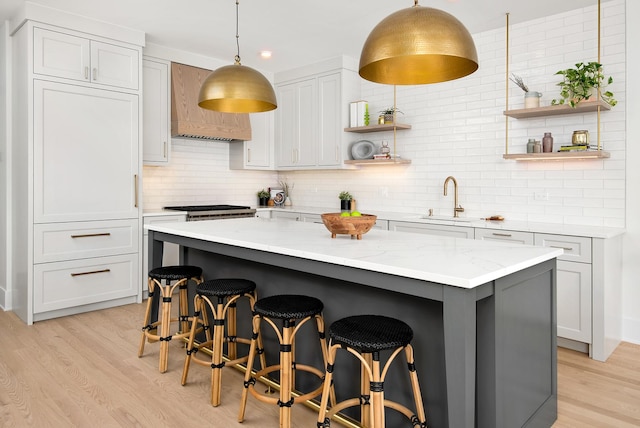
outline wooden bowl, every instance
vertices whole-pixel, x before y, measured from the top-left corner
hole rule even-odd
[[[376,221],[377,217],[376,215],[363,214],[360,216],[343,216],[339,213],[326,213],[321,215],[324,225],[331,233],[331,238],[336,238],[336,234],[344,234],[351,235],[352,238],[362,239],[362,235],[368,232],[372,228]]]

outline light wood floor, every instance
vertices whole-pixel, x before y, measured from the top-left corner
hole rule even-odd
[[[236,422],[242,377],[236,370],[223,370],[223,403],[216,409],[209,405],[209,370],[192,364],[188,385],[180,386],[184,351],[178,342],[170,342],[169,371],[163,375],[158,372],[158,344],[148,344],[144,356],[139,359],[137,354],[143,305],[130,305],[122,307],[41,322],[28,327],[11,312],[0,312],[0,427],[7,427],[222,427],[278,427],[277,408],[249,398],[245,421],[241,426]],[[581,427],[640,427],[640,346],[623,343],[606,363],[596,362],[577,352],[562,349],[558,351],[559,417],[553,428]],[[293,427],[315,427],[315,412],[303,406],[293,406]]]

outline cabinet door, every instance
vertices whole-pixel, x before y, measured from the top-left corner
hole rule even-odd
[[[591,314],[591,301],[592,289],[591,264],[557,260],[557,332],[558,336],[585,343],[592,343]]]
[[[274,211],[276,210],[272,211],[272,218],[290,220],[296,221],[300,221],[300,213],[296,212],[284,211]]]
[[[170,144],[170,97],[169,63],[152,60],[143,59],[143,163],[154,165],[165,165],[169,162]]]
[[[317,140],[316,136],[317,122],[317,89],[316,78],[278,87],[277,129],[278,134],[277,167],[307,167],[316,165]]]
[[[245,154],[245,166],[250,168],[254,167],[268,168],[272,166],[272,162],[273,128],[274,112],[264,112],[262,113],[255,113],[250,115],[252,134],[252,139],[244,142]]]
[[[101,42],[91,41],[91,70],[92,82],[112,86],[137,90],[139,85],[139,54],[137,50]]]
[[[36,80],[34,84],[34,223],[70,221],[83,221],[134,218],[138,218],[138,150],[139,138],[138,117],[138,97],[134,95],[91,88]]]
[[[419,233],[433,235],[447,236],[468,239],[472,239],[474,235],[474,229],[470,227],[462,227],[445,225],[441,225],[395,221],[389,221],[389,230],[395,231]]]
[[[326,76],[323,76],[318,79],[318,103],[319,107],[318,130],[318,166],[336,166],[341,164],[342,151],[341,138],[342,131],[341,116],[342,111],[341,107],[341,74],[338,73]]]
[[[90,78],[90,43],[88,39],[35,27],[34,30],[34,73],[45,75],[89,82]]]

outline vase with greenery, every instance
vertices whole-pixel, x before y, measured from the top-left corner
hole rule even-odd
[[[259,206],[267,206],[270,198],[270,196],[269,192],[264,189],[261,190],[257,192],[257,196],[259,200]]]
[[[395,118],[398,114],[402,114],[404,113],[395,107],[393,106],[388,108],[387,108],[379,112],[384,118],[384,122],[385,124],[389,123],[393,123],[395,122]]]
[[[613,107],[617,104],[613,93],[605,89],[607,85],[611,84],[614,80],[611,76],[605,77],[601,64],[597,62],[592,62],[584,63],[580,62],[575,64],[575,68],[570,68],[556,72],[555,74],[563,76],[563,80],[557,84],[560,88],[560,98],[552,100],[552,105],[561,105],[566,103],[575,108],[580,101],[588,99],[599,94],[599,98],[603,100]]]
[[[341,211],[350,211],[350,207],[351,201],[353,197],[350,193],[346,191],[342,191],[341,193],[340,191],[339,197],[341,204]]]

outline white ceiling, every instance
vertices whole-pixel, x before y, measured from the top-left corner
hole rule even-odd
[[[412,0],[241,0],[239,8],[240,52],[243,64],[265,71],[276,72],[343,54],[358,58],[363,44],[371,29],[386,16],[396,11],[414,5]],[[236,52],[235,27],[235,0],[30,0],[36,3],[146,32],[147,42],[227,60],[231,63]],[[463,23],[472,34],[505,26],[505,12],[509,13],[512,24],[596,4],[598,0],[422,0],[419,5],[440,9],[451,13]],[[0,0],[0,20],[10,19],[14,12],[26,0]],[[261,50],[270,50],[274,53],[271,60],[262,60],[258,55]]]

